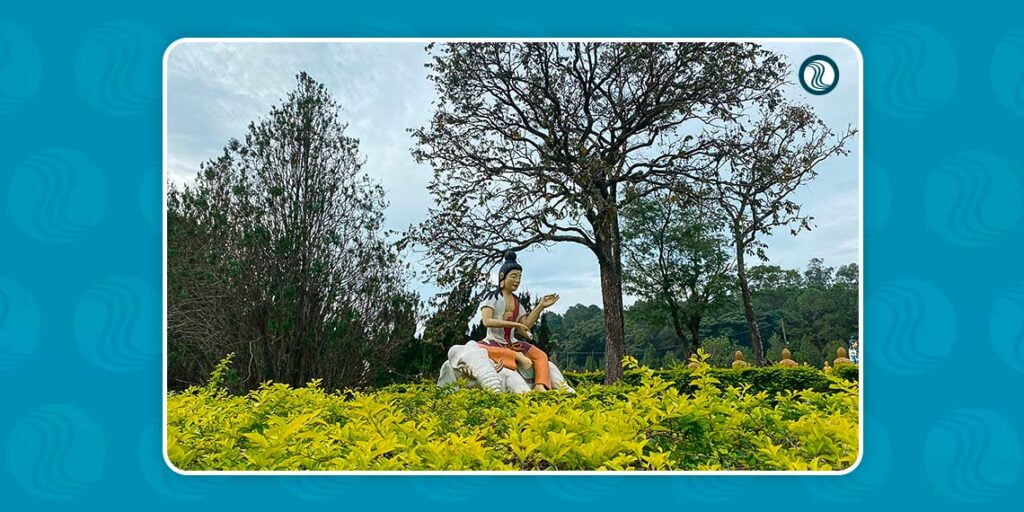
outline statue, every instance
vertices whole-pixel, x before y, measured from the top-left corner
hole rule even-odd
[[[784,367],[789,367],[793,368],[795,367],[799,367],[798,363],[791,359],[791,352],[785,347],[782,351],[782,360],[777,365]]]
[[[850,359],[846,357],[846,350],[842,347],[837,348],[837,349],[837,358],[833,361],[833,366],[836,367],[840,366],[842,364],[854,364]]]
[[[530,377],[533,391],[570,388],[564,379],[542,350],[527,341],[532,339],[531,329],[540,317],[543,310],[555,304],[560,297],[556,294],[545,295],[529,313],[524,312],[519,299],[514,293],[519,287],[522,277],[522,268],[518,263],[514,252],[508,251],[498,274],[498,286],[487,294],[480,306],[482,322],[487,329],[487,334],[483,340],[453,347],[449,351],[448,368],[453,372],[457,369],[486,388],[520,392],[520,379],[525,386],[526,378]],[[479,359],[481,349],[493,365],[490,371],[483,367]],[[443,365],[439,385],[443,385],[441,380],[450,380]]]
[[[737,350],[734,355],[734,360],[732,364],[732,368],[745,368],[749,367],[749,363],[746,362],[743,355],[741,351]]]
[[[832,372],[832,367],[830,366],[828,361],[826,360],[824,363],[823,369],[824,373],[829,374],[833,373]]]
[[[460,377],[465,377],[467,388],[482,388],[498,392],[525,393],[531,391],[535,384],[534,371],[521,368],[515,370],[509,369],[491,359],[487,350],[476,342],[470,341],[465,344],[452,346],[448,352],[448,360],[442,365],[437,383],[441,387],[455,384]],[[554,363],[548,362],[548,372],[552,389],[575,394],[575,389],[570,386]]]

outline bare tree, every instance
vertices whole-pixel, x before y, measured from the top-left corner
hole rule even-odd
[[[767,364],[752,302],[746,271],[745,257],[751,254],[767,262],[766,244],[758,239],[758,235],[769,235],[775,228],[788,227],[793,235],[811,227],[812,218],[802,213],[800,204],[794,201],[794,193],[816,177],[819,164],[833,156],[847,155],[846,143],[857,132],[851,126],[839,133],[832,132],[810,107],[772,101],[762,103],[750,115],[738,117],[728,124],[716,139],[716,165],[707,168],[701,182],[710,187],[725,217],[735,251],[737,278],[756,363],[762,366]]]
[[[432,164],[435,173],[429,188],[436,201],[427,221],[410,231],[409,241],[428,248],[429,263],[441,286],[450,286],[463,271],[480,272],[496,263],[504,250],[564,242],[581,244],[593,252],[600,270],[605,327],[606,382],[620,380],[623,353],[622,259],[620,249],[619,212],[629,201],[665,187],[679,187],[679,181],[703,167],[713,146],[705,131],[710,124],[733,118],[733,113],[754,100],[775,101],[787,67],[781,57],[752,44],[720,43],[587,43],[459,43],[427,48],[434,60],[428,65],[438,96],[430,125],[413,131],[416,159]]]

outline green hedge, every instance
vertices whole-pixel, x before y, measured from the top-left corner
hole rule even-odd
[[[859,365],[855,364],[842,364],[833,369],[833,375],[848,380],[856,382],[859,380]]]
[[[715,368],[710,370],[711,375],[720,381],[723,388],[731,386],[739,387],[744,384],[750,384],[752,393],[767,391],[771,396],[784,391],[795,391],[807,389],[827,393],[833,392],[828,377],[820,370],[808,367],[787,368],[776,366],[758,368],[754,367],[738,369]],[[695,388],[690,384],[691,378],[689,369],[682,367],[655,370],[655,375],[667,380],[675,381],[680,391],[693,392]],[[602,384],[604,379],[604,372],[600,371],[590,372],[563,372],[571,384]],[[858,380],[858,367],[854,365],[842,365],[833,371],[833,375],[854,382]],[[624,382],[632,386],[640,383],[641,370],[627,370],[624,375]]]

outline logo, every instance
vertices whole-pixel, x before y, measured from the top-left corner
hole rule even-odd
[[[835,62],[829,57],[822,55],[813,55],[805,60],[801,66],[798,75],[801,86],[808,92],[814,95],[823,95],[829,93],[835,88],[839,81],[839,69]]]

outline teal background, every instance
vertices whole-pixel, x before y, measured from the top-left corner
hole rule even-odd
[[[1019,397],[1024,369],[1024,271],[1021,267],[1024,107],[1024,15],[1011,5],[927,8],[896,3],[808,3],[801,5],[694,3],[565,5],[553,2],[449,6],[379,2],[355,5],[173,3],[152,6],[134,3],[112,6],[9,3],[0,12],[0,395],[0,488],[4,509],[237,508],[493,508],[519,500],[519,508],[667,510],[701,508],[805,509],[849,503],[861,506],[978,509],[1017,508],[1022,479],[1024,416]],[[657,36],[824,36],[849,38],[861,47],[865,60],[865,239],[864,244],[866,450],[861,468],[844,477],[336,477],[182,477],[166,469],[160,453],[161,390],[160,325],[161,249],[161,56],[168,43],[185,36]]]

